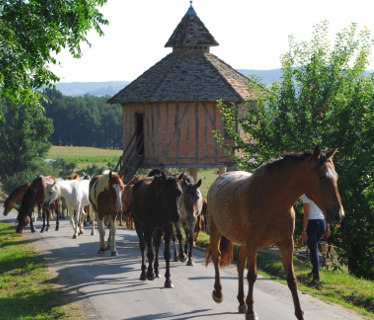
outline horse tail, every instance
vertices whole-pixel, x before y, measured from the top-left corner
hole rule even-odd
[[[221,257],[219,265],[222,269],[226,266],[230,265],[233,259],[233,242],[229,240],[225,237],[222,234],[220,242],[220,247]],[[212,261],[213,253],[213,247],[209,246],[206,252],[205,265],[208,266],[208,264]]]
[[[223,268],[226,266],[230,265],[233,259],[233,242],[228,239],[222,235],[221,237],[220,244],[221,257],[220,262],[220,267]]]

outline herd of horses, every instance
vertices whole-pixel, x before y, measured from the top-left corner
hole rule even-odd
[[[305,194],[317,204],[324,212],[327,223],[334,225],[340,223],[345,216],[337,185],[338,175],[335,170],[333,159],[336,149],[326,153],[322,152],[320,147],[316,146],[315,150],[297,154],[290,154],[262,165],[252,173],[241,171],[233,171],[222,175],[210,186],[206,201],[199,190],[202,181],[195,182],[191,176],[182,173],[178,177],[157,169],[151,171],[148,177],[136,177],[125,186],[121,176],[113,172],[106,173],[85,181],[80,179],[65,180],[39,176],[29,184],[21,186],[12,192],[4,204],[4,216],[18,199],[21,203],[17,219],[17,232],[21,232],[28,223],[34,233],[31,214],[36,204],[42,210],[43,226],[41,231],[48,230],[50,211],[57,210],[61,198],[65,199],[74,231],[73,239],[81,232],[78,228],[79,218],[85,216],[84,208],[88,206],[92,223],[92,234],[94,234],[94,221],[97,222],[100,239],[99,254],[110,248],[112,257],[118,255],[115,244],[116,220],[119,213],[125,213],[128,227],[134,221],[142,258],[140,280],[150,280],[159,277],[159,249],[163,238],[164,244],[164,256],[166,264],[165,287],[173,287],[170,274],[170,241],[176,237],[179,242],[179,253],[174,249],[176,259],[187,260],[187,265],[193,265],[192,250],[198,219],[205,215],[210,239],[210,243],[206,253],[206,266],[213,260],[215,273],[214,289],[212,293],[213,300],[218,303],[223,300],[223,292],[220,277],[220,267],[230,264],[233,257],[233,242],[240,246],[237,264],[239,283],[238,296],[239,312],[244,313],[246,319],[258,319],[253,304],[253,286],[257,276],[256,260],[258,248],[276,244],[279,248],[287,278],[287,283],[292,295],[296,318],[300,320],[304,318],[297,291],[297,283],[293,266],[293,234],[295,226],[295,214],[293,205],[301,195]],[[246,299],[244,293],[243,276],[245,267],[248,267],[248,291]],[[184,227],[186,235],[186,243],[183,249],[180,223]],[[107,247],[104,241],[105,228],[103,223],[110,229]],[[147,252],[148,266],[146,265],[145,248]],[[56,230],[59,224],[57,211]]]

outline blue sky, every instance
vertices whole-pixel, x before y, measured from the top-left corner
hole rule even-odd
[[[307,41],[312,37],[313,26],[324,20],[328,21],[332,41],[336,33],[349,26],[351,22],[357,22],[359,29],[366,27],[374,34],[374,2],[370,0],[255,0],[193,0],[193,6],[197,14],[220,45],[212,48],[211,52],[233,67],[239,69],[272,69],[280,67],[280,55],[288,50],[288,35],[294,35],[297,42]],[[110,24],[102,28],[106,35],[99,37],[92,31],[88,36],[92,47],[83,46],[83,57],[79,60],[71,58],[68,53],[63,52],[56,57],[62,64],[51,68],[61,78],[60,82],[82,82],[119,80],[132,81],[170,52],[172,48],[164,48],[165,44],[189,7],[189,0],[109,0],[101,10]]]

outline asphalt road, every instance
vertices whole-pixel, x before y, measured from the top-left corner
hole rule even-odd
[[[48,232],[40,233],[41,221],[35,223],[37,231],[32,234],[28,226],[24,231],[28,241],[37,247],[48,263],[59,284],[75,297],[75,302],[81,305],[88,319],[106,319],[110,320],[129,319],[134,320],[143,319],[147,320],[162,319],[202,319],[206,320],[233,319],[245,319],[244,315],[237,313],[238,303],[236,299],[237,291],[237,274],[234,266],[221,270],[224,299],[221,304],[216,304],[211,297],[214,281],[214,269],[212,263],[206,268],[204,264],[204,253],[194,249],[195,266],[190,267],[180,262],[171,262],[171,277],[175,287],[171,289],[163,289],[164,281],[165,264],[161,253],[160,266],[161,278],[150,281],[139,281],[141,260],[137,236],[134,230],[126,230],[121,227],[117,229],[116,243],[119,257],[111,257],[109,250],[102,255],[97,254],[99,246],[98,232],[91,237],[89,227],[85,227],[85,233],[77,239],[72,239],[73,231],[68,220],[61,220],[59,232],[54,230],[55,222],[51,223],[52,228]],[[280,284],[275,281],[259,276],[254,291],[255,309],[260,320],[284,320],[295,319],[292,298],[287,286]],[[359,315],[340,306],[327,304],[299,291],[300,301],[307,320],[322,320],[363,319]],[[6,217],[1,215],[0,221],[14,223],[16,214],[12,212]],[[0,212],[4,211],[0,206]]]

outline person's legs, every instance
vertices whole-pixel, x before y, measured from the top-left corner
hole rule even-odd
[[[307,231],[308,239],[308,247],[309,247],[312,266],[312,270],[313,280],[318,281],[319,281],[319,259],[318,244],[325,231],[326,227],[325,221],[323,220],[309,220],[308,223]]]

